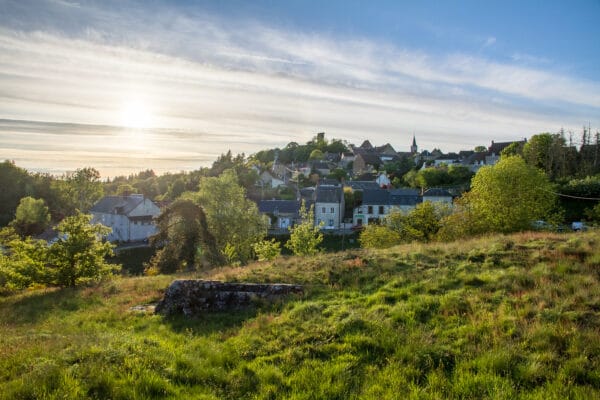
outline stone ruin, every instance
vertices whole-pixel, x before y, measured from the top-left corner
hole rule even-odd
[[[197,316],[207,312],[237,310],[249,307],[261,301],[272,302],[280,299],[287,295],[293,294],[302,295],[303,289],[302,285],[280,284],[227,283],[218,281],[194,280],[175,280],[168,287],[162,300],[156,305],[155,312],[164,315],[170,315],[183,314],[187,316]]]

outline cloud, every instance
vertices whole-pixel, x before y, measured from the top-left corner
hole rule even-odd
[[[441,147],[449,151],[505,139],[518,139],[538,132],[580,127],[582,120],[600,124],[600,84],[516,63],[502,63],[467,54],[436,54],[406,49],[362,38],[341,38],[321,34],[284,31],[253,21],[230,21],[214,16],[167,9],[138,9],[125,2],[116,2],[127,11],[101,8],[103,3],[81,3],[75,10],[43,1],[37,13],[26,7],[13,11],[11,22],[0,18],[0,118],[74,124],[33,126],[18,139],[40,150],[29,137],[44,143],[50,131],[65,130],[70,141],[80,141],[72,156],[80,156],[85,149],[100,148],[106,153],[115,145],[115,159],[125,160],[116,138],[126,142],[136,162],[143,163],[143,158],[181,159],[184,166],[195,154],[199,154],[195,168],[227,150],[250,153],[269,146],[282,146],[291,141],[305,141],[321,130],[329,135],[358,142],[369,137],[373,143],[391,142],[398,150],[407,150],[414,130],[421,148]],[[151,106],[157,128],[136,137],[116,128],[123,103],[133,96],[142,98]],[[64,16],[70,23],[64,28],[55,20],[42,18],[42,22],[30,24],[41,13]],[[17,145],[5,146],[9,132],[6,128],[0,142],[5,152]],[[84,135],[98,140],[82,141]]]
[[[495,44],[496,42],[496,38],[494,37],[488,37],[485,41],[483,45],[483,47],[489,47]]]

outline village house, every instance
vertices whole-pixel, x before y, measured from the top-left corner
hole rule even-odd
[[[160,208],[149,199],[140,194],[133,194],[124,196],[106,196],[99,201],[91,208],[90,212],[92,215],[92,223],[100,223],[112,229],[106,237],[108,241],[130,242],[143,241],[156,233],[156,226],[153,220],[160,215]]]
[[[315,203],[314,210],[315,225],[328,230],[336,230],[342,228],[344,209],[345,205],[342,185],[336,181],[325,180],[316,187],[314,199]]]
[[[301,205],[300,201],[296,200],[261,200],[258,204],[259,212],[268,216],[270,221],[269,228],[270,231],[280,231],[287,232],[289,228],[298,222],[300,218],[300,213],[299,213]]]

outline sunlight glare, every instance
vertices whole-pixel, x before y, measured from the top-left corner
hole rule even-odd
[[[121,111],[120,122],[122,126],[140,129],[152,127],[152,115],[146,103],[140,99],[132,99],[122,104]]]

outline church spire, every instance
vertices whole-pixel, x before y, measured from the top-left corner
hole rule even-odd
[[[411,147],[410,146],[411,153],[416,154],[418,149],[416,142],[416,138],[413,132],[413,139]]]

